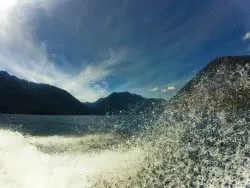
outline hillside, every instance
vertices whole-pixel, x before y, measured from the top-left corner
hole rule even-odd
[[[116,114],[133,114],[144,113],[159,112],[163,111],[163,106],[164,100],[160,99],[147,99],[141,96],[125,92],[117,93],[113,93],[106,98],[102,98],[93,103],[82,103],[79,101],[66,91],[56,87],[45,84],[39,84],[26,81],[10,75],[4,71],[0,71],[0,113],[21,114],[29,114],[52,115],[93,115]]]
[[[89,109],[67,92],[61,89],[45,84],[38,84],[19,79],[14,76],[9,75],[7,72],[1,71],[0,74],[0,113],[28,114],[39,114],[58,115],[56,114],[64,115],[68,115],[75,114],[73,115],[82,114],[89,114]]]
[[[148,99],[141,96],[140,95],[132,94],[128,92],[121,92],[119,93],[115,92],[104,98],[102,98],[93,103],[84,104],[86,105],[90,108],[94,110],[96,114],[131,114],[148,113],[152,113],[152,111],[159,112],[163,111],[165,100],[161,99]]]

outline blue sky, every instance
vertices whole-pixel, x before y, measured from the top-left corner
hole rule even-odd
[[[1,0],[0,7],[0,70],[5,70],[14,75],[38,83],[47,83],[65,89],[81,101],[94,101],[100,97],[104,97],[112,92],[128,91],[148,97],[159,97],[168,99],[172,96],[203,67],[217,56],[250,54],[250,12],[247,7],[250,7],[250,1],[244,0],[135,0]]]

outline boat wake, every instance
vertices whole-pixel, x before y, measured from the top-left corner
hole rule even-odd
[[[250,114],[243,114],[244,118],[239,118],[230,123],[225,120],[225,114],[217,114],[217,118],[198,118],[189,114],[185,119],[180,119],[178,123],[175,116],[175,126],[172,126],[172,120],[162,122],[164,117],[158,122],[154,128],[149,131],[135,137],[125,138],[118,135],[109,134],[103,135],[91,135],[80,137],[61,137],[57,136],[47,137],[24,136],[21,133],[4,130],[0,130],[0,187],[8,188],[19,187],[57,187],[61,188],[74,187],[181,187],[189,186],[194,187],[200,186],[209,187],[246,187],[250,185],[250,175],[249,171],[250,165],[250,147],[249,140]],[[171,115],[176,116],[175,112]]]
[[[123,179],[129,176],[135,176],[143,164],[144,156],[143,151],[139,148],[135,148],[116,150],[102,150],[103,145],[110,144],[110,139],[116,139],[109,135],[95,136],[86,136],[90,138],[82,138],[50,137],[46,138],[32,137],[26,137],[18,133],[2,130],[0,134],[1,141],[0,146],[0,187],[9,188],[17,187],[21,188],[34,187],[48,188],[57,187],[63,188],[70,187],[95,187],[97,179],[103,178],[107,181],[111,182],[115,179]],[[92,141],[96,142],[95,146],[99,148],[100,152],[92,151],[90,152],[86,145],[91,144],[93,145]],[[56,149],[57,145],[62,147],[69,148],[62,152]],[[105,140],[102,136],[107,136]],[[74,149],[70,147],[74,145]]]

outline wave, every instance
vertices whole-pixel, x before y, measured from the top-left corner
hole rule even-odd
[[[230,187],[246,187],[250,185],[250,175],[249,171],[250,163],[249,124],[250,116],[249,114],[243,114],[244,118],[240,118],[230,123],[225,120],[225,114],[217,114],[217,119],[214,118],[208,119],[193,117],[189,114],[184,120],[176,121],[176,116],[174,119],[175,126],[172,126],[173,121],[166,121],[164,117],[157,123],[154,129],[135,137],[127,138],[112,134],[102,134],[79,137],[45,137],[25,136],[19,133],[6,130],[0,130],[0,187],[57,187],[61,188],[72,187],[188,187]]]
[[[22,134],[1,129],[0,134],[1,141],[0,146],[0,187],[8,188],[19,187],[19,188],[36,187],[50,188],[55,187],[63,188],[70,187],[94,187],[97,179],[105,176],[106,180],[111,182],[114,179],[119,179],[135,175],[138,171],[143,162],[144,158],[143,151],[138,148],[131,148],[128,150],[103,150],[98,152],[90,152],[86,153],[86,151],[79,152],[79,147],[88,143],[89,139],[94,141],[98,144],[105,142],[104,139],[97,136],[92,136],[88,139],[82,138],[51,137],[47,139],[46,138],[32,137],[24,137]],[[52,153],[51,148],[60,143],[66,147],[79,144],[75,148],[70,151],[61,152],[56,150]],[[42,145],[48,149],[44,152],[38,149],[38,145]],[[110,135],[106,135],[106,141],[109,140]]]

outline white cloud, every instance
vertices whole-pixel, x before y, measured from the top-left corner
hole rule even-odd
[[[172,86],[168,86],[167,88],[156,88],[158,87],[150,89],[149,91],[156,92],[166,93],[177,89],[176,88],[173,84]]]
[[[159,91],[159,88],[157,87],[153,88],[148,90],[154,92]]]
[[[108,88],[107,83],[103,82],[103,80],[113,73],[115,65],[123,61],[124,56],[124,52],[119,52],[117,53],[111,52],[110,56],[108,59],[98,63],[98,65],[94,66],[87,66],[82,69],[80,73],[72,78],[65,81],[63,81],[62,88],[63,88],[73,94],[79,99],[83,101],[84,100],[93,101],[108,94]]]
[[[176,89],[175,86],[168,86],[167,89],[168,91],[172,91]]]
[[[166,88],[162,88],[162,89],[157,87],[150,89],[149,90],[149,91],[154,92],[160,92],[164,93],[170,91],[172,91],[176,89],[175,86],[169,86]]]
[[[243,40],[249,40],[250,38],[250,32],[248,32],[244,35]]]
[[[73,76],[63,70],[54,63],[55,62],[50,61],[46,52],[46,43],[37,41],[33,35],[33,30],[32,25],[29,24],[29,13],[22,10],[26,3],[35,3],[35,1],[30,1],[24,0],[19,2],[14,6],[7,10],[9,11],[2,11],[0,15],[4,13],[4,20],[0,20],[1,24],[0,31],[0,70],[5,70],[12,74],[24,79],[39,83],[47,83],[62,88],[66,90],[82,101],[93,101],[109,93],[107,83],[103,82],[103,80],[113,73],[115,66],[123,61],[126,53],[123,51],[115,52],[111,50],[110,51],[109,57],[99,62],[94,62],[90,65],[82,68],[77,75]],[[46,3],[46,11],[50,11],[49,5],[51,5],[48,0],[39,0],[40,4],[43,2]]]
[[[161,92],[164,93],[168,92],[168,90],[166,89],[162,89]]]

